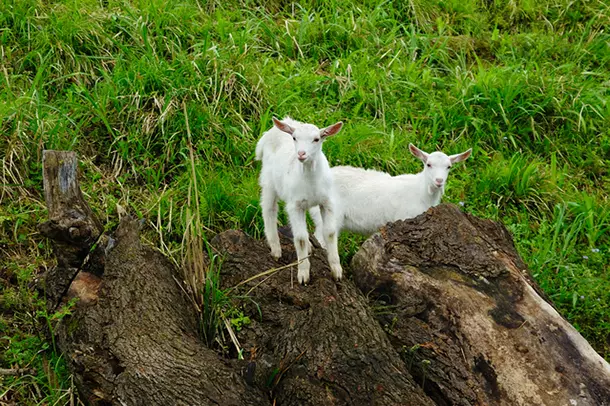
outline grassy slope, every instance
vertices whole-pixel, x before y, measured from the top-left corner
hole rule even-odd
[[[0,395],[27,403],[40,399],[63,402],[71,395],[63,363],[41,337],[38,327],[51,317],[32,294],[32,279],[50,264],[48,244],[37,235],[35,225],[47,218],[41,193],[41,153],[43,149],[75,149],[83,160],[83,187],[94,210],[113,227],[119,205],[149,219],[149,240],[178,257],[185,226],[185,208],[190,180],[184,110],[188,115],[193,135],[201,193],[200,212],[211,233],[237,226],[258,237],[262,232],[253,150],[256,140],[271,124],[271,115],[287,115],[322,126],[341,119],[347,123],[342,133],[324,145],[331,164],[350,164],[381,169],[394,174],[419,170],[421,164],[407,153],[408,141],[428,150],[442,149],[451,154],[473,147],[475,155],[452,173],[445,201],[463,202],[465,211],[504,222],[513,233],[520,252],[540,284],[564,314],[606,358],[610,359],[610,244],[609,166],[610,154],[610,7],[604,1],[526,0],[511,2],[488,0],[428,0],[372,2],[243,2],[74,0],[70,1],[6,0],[0,4],[0,152],[2,160],[0,203],[0,248],[2,252],[1,346],[11,349],[0,358],[0,367],[31,364],[39,368],[38,376],[4,380]],[[347,235],[341,238],[344,261],[350,258],[362,238]]]

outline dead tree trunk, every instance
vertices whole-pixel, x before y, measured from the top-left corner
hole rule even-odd
[[[53,244],[58,264],[46,278],[46,290],[49,309],[55,309],[67,290],[93,245],[103,232],[103,227],[83,198],[77,177],[77,158],[75,152],[59,151],[43,151],[43,176],[45,200],[48,210],[49,220],[39,226],[41,233],[49,237]]]
[[[291,273],[294,269],[285,269],[271,275],[262,283],[257,279],[239,286],[238,293],[248,294],[252,302],[248,310],[253,323],[240,332],[240,341],[251,355],[251,366],[257,366],[252,380],[259,386],[268,386],[272,391],[272,398],[280,405],[433,405],[413,380],[397,353],[392,347],[381,327],[375,320],[366,300],[349,280],[337,284],[333,281],[324,254],[317,248],[311,257],[312,279],[307,287],[300,286],[295,280],[293,287]],[[296,260],[292,242],[282,237],[284,255],[279,264],[273,260],[265,243],[254,240],[239,231],[227,231],[216,237],[212,242],[225,256],[222,267],[222,280],[229,286],[234,286],[265,270],[288,264]]]
[[[441,205],[414,219],[393,223],[367,241],[353,259],[352,270],[356,283],[366,295],[389,309],[378,316],[395,348],[402,352],[412,374],[422,383],[425,378],[424,391],[439,405],[610,405],[610,367],[583,338],[543,297],[517,253],[507,230],[499,224],[462,213],[456,206]]]
[[[174,278],[178,275],[171,263],[159,253],[139,243],[140,222],[127,217],[123,218],[113,237],[100,240],[86,263],[85,258],[96,239],[92,230],[102,230],[91,225],[98,224],[78,191],[75,155],[54,151],[44,151],[45,192],[52,219],[41,227],[41,231],[54,241],[58,267],[46,277],[46,290],[49,298],[59,298],[64,302],[75,297],[79,299],[72,316],[65,318],[56,329],[57,343],[68,361],[82,396],[92,404],[117,405],[268,405],[267,396],[261,391],[246,384],[243,378],[213,351],[202,345],[197,334],[196,317],[192,308],[187,302]],[[54,280],[71,281],[68,292]]]
[[[226,231],[211,242],[223,258],[221,270],[222,283],[233,297],[242,297],[251,323],[237,333],[246,360],[225,359],[206,347],[197,333],[196,314],[181,290],[177,269],[158,252],[139,243],[140,222],[125,216],[113,236],[107,236],[81,196],[76,179],[76,157],[53,151],[45,151],[45,191],[51,219],[40,227],[42,232],[54,241],[58,265],[45,279],[50,308],[78,297],[75,310],[56,327],[57,343],[69,362],[83,397],[93,404],[124,405],[451,405],[554,404],[607,405],[610,368],[588,345],[537,293],[505,230],[497,224],[467,216],[450,206],[441,206],[413,220],[390,225],[365,243],[351,265],[355,284],[348,279],[336,284],[331,278],[324,254],[316,247],[312,254],[312,280],[308,287],[292,284],[291,267],[260,275],[264,271],[291,263],[296,258],[291,241],[283,237],[283,256],[278,263],[271,258],[266,244],[237,231]]]

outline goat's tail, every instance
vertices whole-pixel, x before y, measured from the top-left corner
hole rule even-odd
[[[259,161],[262,161],[263,157],[263,152],[266,139],[265,134],[258,142],[256,146],[255,153],[255,159]]]

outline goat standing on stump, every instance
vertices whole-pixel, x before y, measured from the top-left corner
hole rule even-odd
[[[274,126],[263,135],[256,146],[256,159],[262,161],[262,167],[259,183],[262,188],[261,201],[264,223],[265,235],[273,257],[277,259],[281,256],[281,247],[277,229],[278,199],[284,200],[291,227],[296,251],[299,262],[297,275],[299,283],[308,283],[310,264],[308,257],[311,249],[306,221],[306,210],[318,205],[320,218],[323,223],[318,231],[321,240],[327,250],[329,264],[333,277],[337,280],[341,279],[342,273],[338,252],[336,219],[337,199],[333,178],[328,162],[322,151],[322,143],[327,137],[337,134],[342,126],[342,121],[320,130],[316,125],[301,123],[288,117],[281,121],[273,117]]]
[[[424,169],[416,174],[406,174],[395,176],[379,171],[348,166],[333,167],[331,171],[333,175],[339,199],[337,213],[337,232],[345,229],[365,235],[370,235],[389,222],[415,217],[440,203],[451,167],[455,163],[465,160],[471,155],[472,149],[459,154],[449,156],[439,151],[428,154],[409,143],[410,152],[424,163]],[[325,243],[321,234],[325,224],[320,212],[316,206],[309,210],[316,227],[315,236],[323,247]]]

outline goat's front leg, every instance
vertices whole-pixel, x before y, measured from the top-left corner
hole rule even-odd
[[[310,246],[306,223],[305,210],[295,203],[287,203],[286,207],[293,235],[293,238],[298,260],[300,261],[297,274],[298,282],[304,284],[308,282],[310,278],[310,262],[308,258],[310,251]]]
[[[261,195],[261,204],[264,223],[264,231],[269,246],[271,250],[271,254],[275,259],[279,259],[281,256],[281,247],[277,227],[278,201],[278,197],[274,190],[267,188],[263,188]]]
[[[332,277],[336,280],[340,280],[342,277],[342,270],[338,253],[338,229],[336,219],[335,207],[329,202],[319,206],[323,224],[323,228],[322,232],[326,247],[328,260],[331,270]]]

